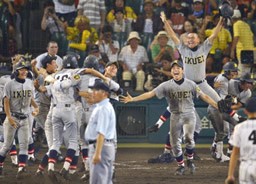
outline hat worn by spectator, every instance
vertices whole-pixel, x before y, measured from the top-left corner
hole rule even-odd
[[[240,10],[236,9],[235,8],[232,18],[241,18],[241,14]]]
[[[150,4],[150,3],[154,5],[154,4],[152,0],[144,0],[144,5],[149,4]]]
[[[167,32],[165,31],[159,31],[156,37],[157,39],[162,36],[164,36],[168,38],[169,38]]]
[[[249,112],[251,113],[255,113],[256,111],[256,98],[254,97],[250,97],[252,98],[249,98],[245,105],[245,109]]]
[[[41,63],[44,69],[45,68],[47,67],[47,64],[51,64],[52,61],[57,59],[57,57],[56,56],[52,56],[48,55],[45,57],[44,58]]]
[[[177,65],[182,68],[183,68],[183,64],[182,61],[178,60],[176,60],[171,63],[171,68],[175,65]]]
[[[90,53],[100,52],[99,51],[99,46],[97,45],[92,45],[90,48]]]
[[[103,90],[107,92],[110,92],[109,86],[101,80],[100,79],[96,79],[94,85],[93,86],[89,86],[89,88],[97,90]]]
[[[131,39],[135,38],[139,40],[140,41],[141,41],[141,37],[140,39],[138,32],[134,31],[132,31],[132,33],[131,31],[127,40],[128,43]]]
[[[193,0],[194,5],[196,3],[203,3],[203,0]]]
[[[107,67],[113,64],[116,65],[117,69],[119,68],[119,65],[117,61],[109,61],[106,65],[105,67]]]

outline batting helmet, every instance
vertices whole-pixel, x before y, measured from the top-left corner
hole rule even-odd
[[[20,69],[25,68],[29,70],[30,68],[29,64],[28,64],[22,57],[19,62],[15,65],[14,66],[14,70],[16,70],[16,71]]]
[[[244,73],[240,78],[240,81],[249,83],[253,83],[254,81],[253,76],[249,73],[248,72]]]
[[[224,72],[237,72],[238,71],[238,67],[236,63],[234,62],[227,62],[223,67]]]
[[[99,70],[99,60],[96,56],[92,55],[90,55],[86,57],[84,61],[84,65],[82,65],[86,68],[94,68],[95,70]]]
[[[226,18],[230,18],[229,19],[233,16],[234,12],[234,10],[231,5],[229,1],[228,0],[224,0],[222,4],[219,8],[219,13],[222,17]]]
[[[73,69],[78,68],[78,56],[73,54],[67,54],[69,55],[65,55],[63,58],[63,68],[68,68]]]

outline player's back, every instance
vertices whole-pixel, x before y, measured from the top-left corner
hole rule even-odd
[[[244,161],[249,160],[256,160],[256,123],[256,119],[249,119],[244,122],[240,124],[239,124],[235,127],[235,131],[237,131],[238,135],[238,140],[240,147],[240,160]]]

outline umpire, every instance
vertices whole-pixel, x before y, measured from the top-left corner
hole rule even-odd
[[[111,184],[112,182],[113,168],[113,164],[115,160],[115,153],[116,131],[116,118],[114,109],[110,102],[108,97],[110,92],[108,85],[104,83],[100,80],[95,80],[95,84],[91,87],[93,91],[92,95],[94,103],[97,105],[93,111],[86,129],[85,134],[85,139],[89,144],[89,153],[90,175],[90,184],[94,184],[98,183],[105,184]]]

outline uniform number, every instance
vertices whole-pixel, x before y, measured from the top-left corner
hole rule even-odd
[[[57,78],[57,80],[62,81],[69,78],[69,75],[65,74],[67,75],[59,75],[55,78]]]
[[[253,141],[253,144],[256,144],[256,130],[253,130],[249,136],[249,141]]]

